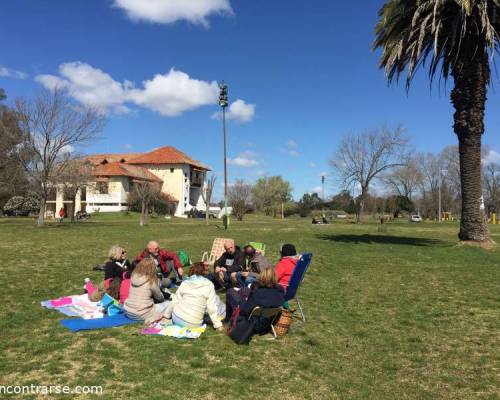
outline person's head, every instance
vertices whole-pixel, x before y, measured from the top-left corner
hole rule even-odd
[[[227,253],[230,254],[234,254],[235,252],[235,247],[234,243],[230,241],[226,241],[224,244],[224,248]]]
[[[147,278],[147,279],[150,283],[154,283],[157,279],[156,270],[156,265],[152,259],[150,258],[146,258],[144,259],[138,263],[133,272],[133,275],[139,275]]]
[[[256,250],[254,247],[250,245],[246,245],[244,248],[244,250],[245,256],[251,259],[254,258],[255,254],[256,254]]]
[[[270,267],[266,268],[260,273],[259,284],[260,287],[269,287],[267,288],[275,287],[277,284],[277,275],[274,269]]]
[[[160,247],[158,242],[154,241],[150,241],[147,245],[147,249],[150,254],[154,256],[158,256],[160,251]]]
[[[203,262],[196,262],[190,267],[188,276],[192,276],[194,275],[201,276],[206,276],[208,272],[207,264]]]
[[[284,244],[281,248],[280,253],[282,258],[283,257],[287,257],[296,256],[297,254],[295,246],[292,244]]]
[[[113,261],[116,260],[121,260],[126,258],[127,251],[125,249],[118,245],[113,245],[115,246],[112,246],[108,253],[108,258]]]

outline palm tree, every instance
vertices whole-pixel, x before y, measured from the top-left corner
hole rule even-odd
[[[459,239],[465,241],[489,241],[489,231],[481,204],[482,200],[481,183],[481,138],[484,131],[484,116],[487,88],[490,81],[490,64],[493,60],[494,53],[499,51],[500,13],[500,0],[388,0],[379,12],[379,19],[376,29],[375,49],[382,48],[380,67],[385,69],[390,84],[406,71],[406,87],[408,91],[415,71],[429,59],[429,75],[431,82],[437,74],[447,80],[450,75],[454,81],[454,86],[451,92],[451,101],[455,109],[454,118],[454,130],[458,138],[459,144],[462,202],[462,210]]]

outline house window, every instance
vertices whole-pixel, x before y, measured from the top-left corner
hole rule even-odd
[[[174,172],[174,168],[170,168],[170,172],[173,173]]]
[[[84,185],[81,189],[81,192],[80,197],[81,201],[86,201],[86,195],[87,189]]]
[[[49,188],[48,189],[47,200],[50,201],[56,201],[56,189],[55,187],[51,187]]]
[[[109,189],[108,182],[97,182],[97,189],[100,195],[101,194],[107,194],[109,193]]]

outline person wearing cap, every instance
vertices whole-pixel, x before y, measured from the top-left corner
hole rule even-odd
[[[293,244],[284,244],[280,251],[281,257],[277,264],[276,263],[275,270],[277,275],[278,283],[286,290],[298,260],[296,249]]]
[[[260,274],[264,269],[270,266],[270,261],[259,252],[251,245],[246,245],[244,248],[244,270],[236,272],[233,276],[234,278],[233,283],[237,283],[240,287],[244,287],[249,285],[259,280]]]

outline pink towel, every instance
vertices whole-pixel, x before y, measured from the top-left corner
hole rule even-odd
[[[72,303],[72,298],[70,297],[63,297],[61,298],[55,299],[50,301],[50,304],[55,307],[61,307],[69,305],[73,304]]]

